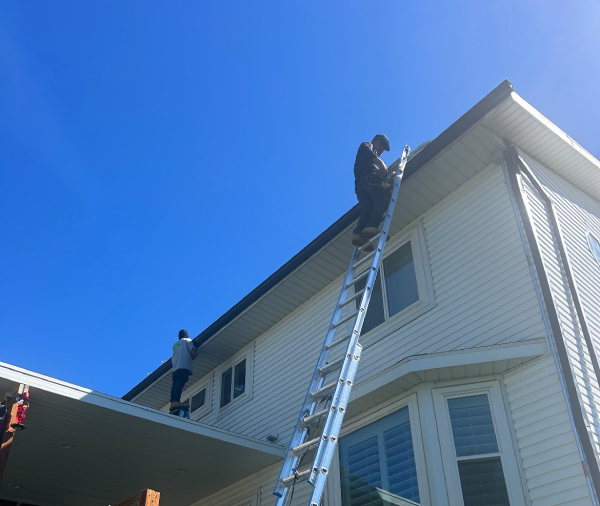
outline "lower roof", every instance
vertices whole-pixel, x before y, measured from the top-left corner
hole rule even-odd
[[[0,362],[0,392],[13,391],[20,383],[29,384],[30,405],[25,422],[27,429],[16,433],[0,489],[1,499],[46,506],[104,506],[117,503],[147,488],[159,491],[164,504],[186,506],[281,460],[283,456],[282,447],[177,417]],[[175,471],[185,469],[184,475]],[[73,445],[67,449],[60,445]]]

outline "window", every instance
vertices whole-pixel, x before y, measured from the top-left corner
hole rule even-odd
[[[392,505],[405,506],[419,503],[419,490],[412,433],[408,406],[396,412],[341,438],[339,444],[342,506],[385,506]]]
[[[199,392],[192,396],[190,402],[190,409],[192,413],[197,411],[205,406],[206,398],[206,388],[204,388]]]
[[[246,360],[245,358],[238,363],[222,372],[221,387],[221,396],[220,407],[224,407],[232,401],[240,396],[245,392],[246,384]]]
[[[190,408],[190,418],[196,420],[208,413],[212,409],[211,402],[212,374],[206,376],[191,386],[183,392],[182,400],[189,402]]]
[[[590,233],[588,233],[587,238],[590,249],[598,262],[600,265],[600,242]]]
[[[249,399],[251,396],[251,385],[253,361],[253,346],[250,346],[219,367],[216,372],[217,386],[216,390],[219,394],[218,409],[222,410],[244,399]]]
[[[448,407],[459,474],[463,499],[466,505],[510,506],[493,420],[487,394],[478,395],[448,399]]]
[[[365,334],[397,315],[421,300],[426,303],[434,297],[425,295],[426,290],[425,285],[421,290],[422,294],[420,298],[418,278],[421,278],[421,284],[426,285],[428,277],[425,273],[426,269],[424,263],[420,258],[419,235],[417,229],[411,236],[411,240],[406,242],[386,257],[380,265],[379,271],[374,285],[368,310],[363,325],[362,334]],[[366,279],[355,284],[355,292],[365,288]],[[360,298],[356,302],[356,310],[360,303]]]
[[[452,504],[468,506],[523,506],[525,502],[518,465],[512,445],[512,441],[503,405],[499,386],[497,382],[488,382],[474,386],[451,387],[433,390],[435,407],[442,452],[442,457],[446,481]]]

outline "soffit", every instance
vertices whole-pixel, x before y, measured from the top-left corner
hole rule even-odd
[[[165,506],[186,506],[281,460],[283,455],[281,448],[175,417],[77,387],[48,378],[41,380],[4,363],[0,369],[0,391],[12,391],[21,381],[30,385],[30,406],[25,422],[27,429],[15,435],[0,492],[2,499],[48,506],[86,506],[114,504],[146,488],[158,491]],[[186,469],[187,474],[177,474],[174,469]],[[13,489],[9,484],[19,484],[23,488]],[[74,445],[69,449],[61,448],[64,443]],[[54,392],[40,387],[51,386]]]
[[[600,161],[586,150],[513,91],[507,100],[483,119],[482,124],[502,139],[506,139],[559,175],[595,199],[600,201]]]

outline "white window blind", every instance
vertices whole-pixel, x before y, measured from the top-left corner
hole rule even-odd
[[[340,439],[339,447],[340,455],[342,486],[342,506],[385,506],[390,505],[405,506],[419,504],[419,493],[408,406],[398,411]]]
[[[448,407],[464,505],[469,506],[510,506],[494,424],[487,394],[470,396],[448,399]]]

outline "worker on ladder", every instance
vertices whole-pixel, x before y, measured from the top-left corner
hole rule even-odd
[[[353,245],[359,247],[365,244],[370,239],[379,233],[379,226],[385,215],[389,204],[391,193],[391,186],[386,181],[388,170],[386,164],[378,157],[385,151],[390,151],[390,145],[388,137],[383,134],[377,134],[371,142],[362,142],[358,150],[354,166],[355,184],[355,190],[360,206],[360,216],[356,227],[353,231],[352,240]],[[372,251],[375,246],[369,245],[364,251]]]
[[[186,404],[181,402],[181,396],[184,386],[193,370],[192,360],[197,357],[197,351],[192,341],[189,337],[187,330],[183,329],[179,331],[178,340],[173,346],[172,365],[172,378],[171,401],[169,411],[177,411],[182,408],[189,408],[189,400]]]

